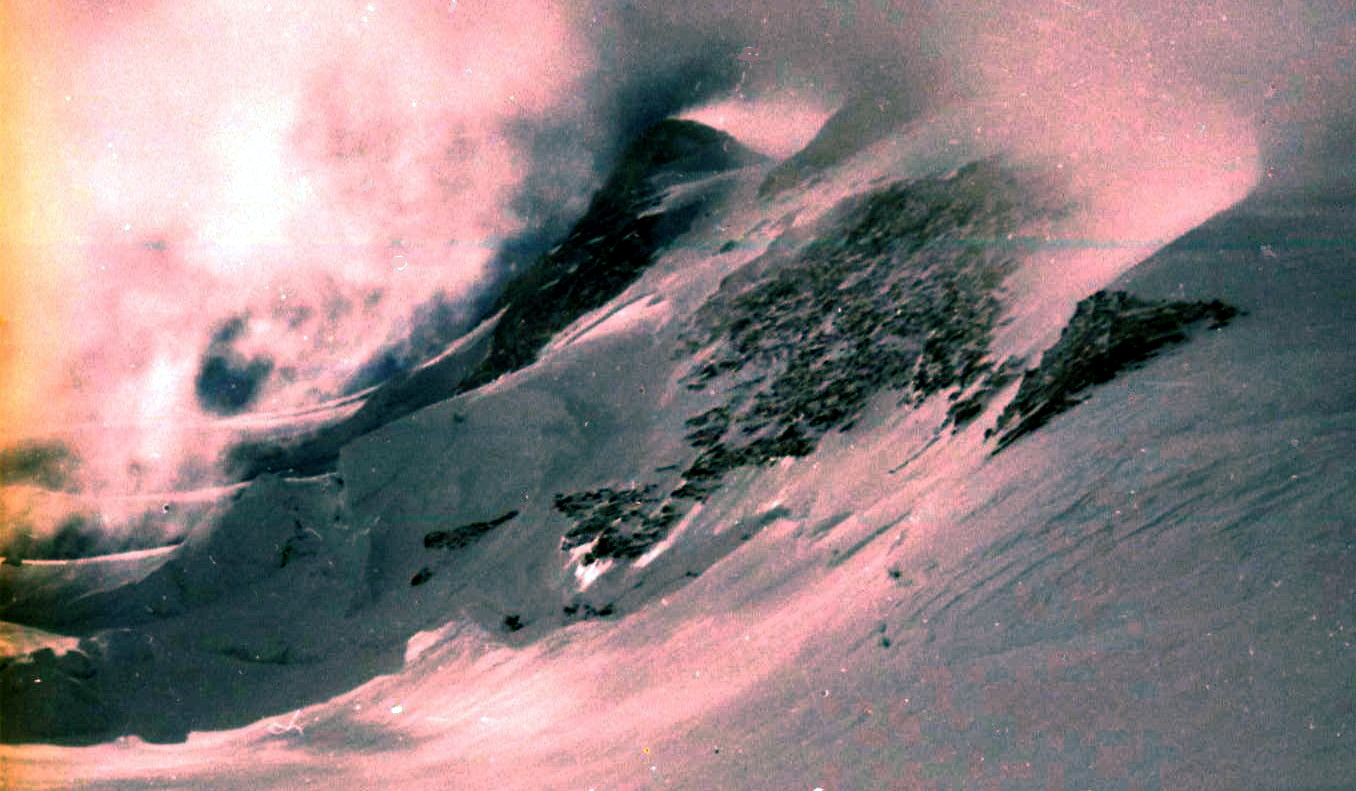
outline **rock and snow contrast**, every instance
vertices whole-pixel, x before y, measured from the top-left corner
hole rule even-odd
[[[1001,102],[959,102],[913,114],[872,93],[846,102],[795,155],[767,157],[704,112],[637,129],[569,228],[496,286],[472,325],[415,364],[308,409],[229,417],[211,487],[101,499],[66,485],[75,463],[61,444],[16,445],[0,453],[8,514],[29,520],[0,563],[0,784],[7,788],[153,789],[372,788],[1340,788],[1356,775],[1353,632],[1356,628],[1355,357],[1356,205],[1347,194],[1268,184],[1242,126],[1183,127],[1170,156],[1153,146],[1067,151],[1027,142],[1044,124]]]

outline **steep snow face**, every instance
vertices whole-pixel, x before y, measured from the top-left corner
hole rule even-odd
[[[1350,211],[1243,198],[1254,178],[1244,147],[1136,181],[1117,168],[1043,160],[1009,144],[998,109],[977,107],[914,123],[765,198],[758,195],[772,168],[753,161],[721,177],[711,200],[611,298],[552,330],[527,364],[338,443],[336,469],[305,479],[263,474],[173,552],[89,577],[71,565],[42,594],[70,624],[25,621],[87,638],[16,658],[0,670],[22,708],[5,709],[9,740],[117,743],[3,748],[21,787],[408,787],[872,787],[952,784],[1242,786],[1261,774],[1312,786],[1356,771],[1346,743],[1351,713],[1330,693],[1352,674],[1349,500],[1352,360],[1340,331],[1352,322]],[[1212,298],[1245,311],[1226,327],[1191,321]],[[646,212],[688,207],[691,184],[674,186]],[[0,567],[6,585],[24,586],[50,566]],[[1024,436],[994,433],[1036,415]]]

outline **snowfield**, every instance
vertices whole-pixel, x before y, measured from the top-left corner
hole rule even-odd
[[[512,335],[490,324],[382,404],[432,402],[344,437],[331,470],[266,470],[214,497],[215,509],[172,547],[107,558],[0,566],[4,698],[0,782],[7,788],[157,789],[368,788],[1174,788],[1337,787],[1356,774],[1354,482],[1356,209],[1257,186],[1253,152],[1230,135],[1182,143],[1180,160],[1145,169],[1155,152],[1132,152],[1108,166],[1046,161],[1014,147],[997,108],[971,108],[915,122],[770,197],[758,193],[776,163],[746,159],[681,170],[625,222],[686,218],[629,282],[546,338],[530,362],[458,392]],[[1076,388],[1043,423],[999,450],[997,420],[1083,301],[1104,289],[1158,304],[1221,301],[1240,312],[1225,322],[1192,319]]]

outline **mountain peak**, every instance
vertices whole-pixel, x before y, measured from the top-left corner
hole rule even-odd
[[[764,159],[761,155],[744,146],[729,134],[695,121],[669,118],[659,122],[645,130],[628,145],[598,195],[599,199],[620,199],[631,198],[648,186],[653,187],[658,177],[665,176],[664,181],[682,181],[697,175],[721,172],[746,166]]]
[[[827,120],[812,140],[800,151],[781,163],[768,174],[760,186],[760,195],[771,196],[800,184],[819,172],[840,163],[867,146],[885,137],[910,119],[916,110],[903,98],[885,93],[868,93],[851,98]]]

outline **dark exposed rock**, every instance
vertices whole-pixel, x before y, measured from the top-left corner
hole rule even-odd
[[[610,603],[604,605],[600,608],[595,608],[590,602],[577,602],[563,606],[561,611],[566,615],[572,617],[578,616],[583,619],[587,619],[599,617],[607,617],[613,615],[615,611],[614,605]]]
[[[509,284],[493,310],[505,312],[495,330],[493,347],[484,363],[460,387],[467,390],[532,363],[540,349],[556,334],[580,316],[603,305],[631,284],[649,265],[657,252],[685,231],[703,208],[701,201],[661,213],[649,212],[658,205],[664,188],[696,177],[738,168],[756,161],[758,157],[723,133],[692,121],[666,120],[646,131],[629,148],[582,218],[564,242]]]
[[[629,559],[639,557],[660,540],[680,515],[676,506],[656,495],[657,488],[654,484],[643,487],[618,490],[607,488],[554,497],[554,507],[576,524],[562,537],[561,550],[566,551],[594,542],[593,546],[582,560],[585,564],[606,558]]]
[[[452,551],[466,547],[478,541],[495,528],[515,518],[519,513],[516,509],[490,520],[474,522],[448,530],[435,530],[426,534],[423,542],[426,549],[444,549]]]
[[[947,412],[947,422],[953,426],[953,433],[960,430],[982,414],[995,395],[1016,378],[1020,368],[1020,362],[1010,359],[997,368],[990,371],[976,389],[968,395],[956,399]]]
[[[900,393],[904,403],[915,405],[948,389],[956,394],[946,422],[960,426],[980,415],[992,397],[1016,375],[1016,362],[996,366],[988,359],[991,333],[1001,311],[1000,289],[1016,263],[1016,246],[1006,240],[1030,218],[1052,214],[1032,188],[993,162],[980,162],[947,176],[897,184],[837,207],[819,238],[794,256],[773,250],[728,279],[700,311],[684,351],[713,347],[705,360],[692,368],[683,381],[690,389],[722,391],[724,402],[688,420],[686,440],[698,453],[668,497],[659,497],[657,484],[617,491],[608,488],[556,497],[556,508],[576,523],[561,540],[564,551],[596,541],[582,561],[637,558],[660,540],[693,503],[708,500],[729,471],[811,454],[827,431],[850,429],[873,395],[886,390]]]
[[[1210,328],[1222,328],[1238,313],[1237,309],[1221,302],[1146,301],[1122,292],[1098,292],[1080,302],[1057,342],[1043,353],[1039,367],[1025,371],[1017,395],[1003,410],[989,435],[997,435],[996,454],[1023,436],[1039,428],[1056,416],[1081,402],[1080,394],[1153,357],[1161,348],[1187,341],[1189,328],[1210,318]]]
[[[433,571],[427,567],[423,567],[413,576],[410,582],[410,586],[419,586],[429,581],[433,575]]]
[[[721,405],[686,421],[686,425],[695,429],[685,437],[692,446],[697,448],[710,447],[718,443],[719,439],[728,431],[730,422],[730,410],[728,405]]]
[[[686,386],[704,391],[721,384],[726,402],[689,421],[688,443],[700,451],[673,496],[683,499],[706,500],[729,470],[810,454],[827,431],[849,429],[873,396],[882,391],[899,392],[902,403],[917,405],[941,391],[971,392],[952,406],[947,421],[959,426],[974,419],[1015,372],[1010,362],[996,368],[989,358],[990,335],[1003,307],[999,299],[1003,281],[1016,265],[1017,244],[1007,241],[1030,217],[1053,214],[1037,191],[994,162],[979,162],[946,176],[893,185],[838,207],[830,228],[794,257],[772,251],[748,267],[758,275],[730,279],[699,313],[697,330],[687,339],[691,352],[714,343],[714,352],[686,376]]]

